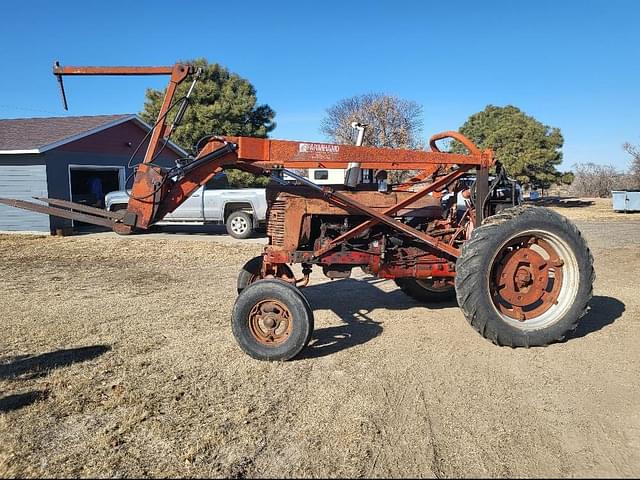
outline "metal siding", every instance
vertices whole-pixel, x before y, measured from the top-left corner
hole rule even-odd
[[[612,202],[614,211],[626,211],[626,191],[612,191]]]
[[[0,165],[0,197],[33,201],[32,196],[47,196],[47,182],[46,169],[44,165]],[[3,205],[0,205],[0,231],[28,231],[50,233],[49,217],[40,213],[32,212]]]
[[[627,211],[640,211],[640,191],[634,191],[632,192],[627,192]]]
[[[640,211],[640,191],[612,191],[613,210],[617,212],[631,212]]]

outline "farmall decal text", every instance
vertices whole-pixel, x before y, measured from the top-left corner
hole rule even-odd
[[[326,144],[314,143],[299,143],[299,153],[324,153],[335,154],[339,153],[339,146],[337,145]]]

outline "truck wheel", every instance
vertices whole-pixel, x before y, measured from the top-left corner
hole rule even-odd
[[[232,328],[235,339],[245,353],[258,360],[285,361],[294,357],[307,345],[312,335],[314,323],[313,313],[306,299],[299,290],[287,282],[277,279],[267,279],[256,281],[244,289],[237,298],[232,312]]]
[[[479,333],[496,344],[514,347],[543,346],[563,339],[577,327],[579,319],[586,313],[588,303],[592,296],[592,286],[595,278],[593,259],[586,242],[574,224],[564,217],[544,207],[518,206],[503,211],[499,215],[487,218],[484,224],[474,230],[469,240],[463,244],[461,255],[457,262],[456,289],[458,302],[466,318]]]
[[[239,210],[231,213],[226,220],[226,227],[228,234],[237,239],[246,239],[253,233],[253,223],[251,215],[243,211]]]
[[[427,303],[440,303],[455,300],[456,296],[454,287],[450,285],[442,286],[434,286],[433,280],[426,279],[404,278],[399,278],[394,281],[402,291],[409,296],[420,302]]]
[[[238,276],[237,283],[237,290],[239,295],[249,284],[261,279],[261,272],[263,260],[263,256],[257,256],[248,261],[242,268]],[[290,278],[294,278],[294,274],[289,266],[285,264],[278,264],[278,272],[279,276],[286,276]]]

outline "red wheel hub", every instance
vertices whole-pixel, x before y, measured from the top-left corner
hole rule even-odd
[[[562,270],[563,262],[550,244],[542,239],[532,236],[530,237],[519,237],[509,242],[501,251],[496,258],[492,272],[491,293],[494,304],[501,313],[519,321],[526,321],[539,316],[557,303],[557,299],[562,285]]]
[[[269,299],[257,303],[251,310],[249,314],[249,329],[254,338],[261,344],[269,346],[275,346],[284,342],[290,334],[292,329],[292,316],[290,310],[282,303],[274,299]]]

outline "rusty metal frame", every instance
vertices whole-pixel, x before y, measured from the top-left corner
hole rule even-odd
[[[167,127],[167,114],[172,104],[178,85],[184,81],[193,70],[191,66],[177,63],[172,66],[62,66],[57,61],[53,68],[53,74],[57,77],[61,87],[61,91],[66,108],[66,97],[62,81],[63,76],[111,76],[170,75],[165,95],[142,162],[139,166],[133,185],[128,209],[130,213],[129,218],[135,218],[140,220],[140,227],[147,228],[157,209],[158,196],[152,194],[157,188],[158,175],[154,175],[150,166],[157,152],[162,139],[171,135],[172,129]]]
[[[93,224],[110,228],[113,228],[115,224],[114,220],[101,216],[91,215],[77,211],[68,210],[63,208],[50,207],[43,204],[38,204],[22,200],[0,198],[0,203],[9,206],[52,215]]]
[[[362,233],[368,229],[381,222],[389,224],[388,220],[392,221],[391,226],[399,230],[397,223],[411,230],[401,229],[401,230],[439,250],[443,251],[456,258],[459,256],[459,250],[444,243],[434,237],[418,231],[406,225],[391,219],[390,215],[410,205],[420,198],[445,186],[458,179],[472,167],[468,166],[463,166],[457,170],[435,181],[405,200],[400,202],[386,210],[381,214],[370,210],[366,213],[373,218],[355,227],[336,238],[328,244],[317,250],[313,253],[316,257],[320,257],[339,245]]]

